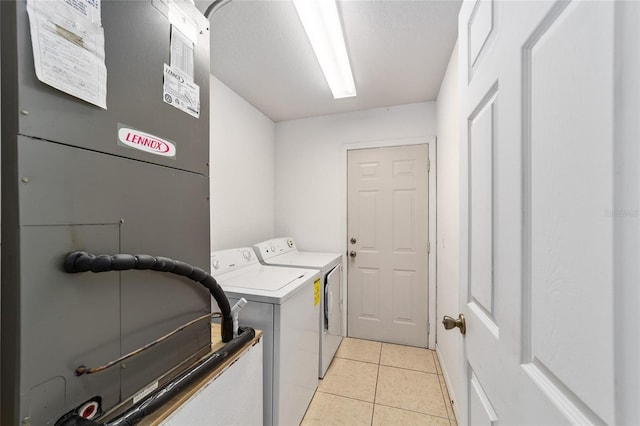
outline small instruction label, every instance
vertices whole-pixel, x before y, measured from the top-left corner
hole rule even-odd
[[[155,381],[141,390],[140,392],[136,393],[133,397],[133,404],[135,404],[146,397],[147,396],[151,393],[158,388],[158,381]]]
[[[320,301],[321,291],[321,285],[320,279],[316,279],[314,282],[314,306],[318,305]]]
[[[196,118],[199,118],[200,110],[199,86],[193,82],[189,76],[178,69],[165,64],[164,66],[163,99],[165,103],[169,104],[182,111]]]

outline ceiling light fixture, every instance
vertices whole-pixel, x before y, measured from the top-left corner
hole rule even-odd
[[[356,96],[356,89],[351,69],[335,0],[292,0],[327,81],[335,99],[350,97]]]

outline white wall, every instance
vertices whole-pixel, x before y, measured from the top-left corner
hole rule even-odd
[[[211,144],[210,148],[211,236],[211,250],[217,250],[251,245],[274,236],[274,163],[275,126],[272,121],[226,86],[215,77],[211,75]]]
[[[438,128],[437,177],[438,186],[437,201],[438,252],[437,261],[437,318],[447,315],[457,318],[459,311],[458,273],[459,257],[458,247],[459,227],[459,130],[458,107],[458,48],[456,44],[451,56],[450,61],[437,98],[437,124]],[[463,376],[461,355],[462,345],[462,335],[455,330],[446,332],[439,320],[436,337],[437,343],[437,350],[452,400],[457,401],[456,395],[464,390],[462,382]]]
[[[276,123],[276,184],[275,229],[276,236],[292,236],[302,251],[321,251],[342,252],[346,250],[346,146],[361,143],[365,145],[375,141],[395,141],[436,135],[436,102],[426,102],[393,107],[380,108]]]

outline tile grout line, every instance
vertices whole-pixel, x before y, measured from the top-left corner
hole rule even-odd
[[[377,366],[376,381],[374,392],[374,397],[372,413],[371,420],[371,426],[373,426],[375,411],[377,392],[378,383],[379,379],[380,367],[381,359],[382,347],[383,343],[381,341],[380,346],[380,351],[379,353]]]
[[[408,412],[436,418],[446,420],[451,420],[447,417],[444,417],[433,414],[428,413],[414,410],[405,408],[401,408],[390,405],[384,404],[374,404],[390,408],[401,411],[405,411]]]
[[[423,374],[433,376],[437,376],[436,382],[437,386],[440,391],[441,399],[444,403],[444,409],[445,415],[444,417],[433,413],[429,413],[424,411],[419,411],[406,408],[403,408],[396,406],[384,404],[374,404],[374,409],[376,405],[388,407],[404,411],[435,417],[446,420],[451,424],[451,419],[449,415],[449,411],[447,408],[447,401],[445,396],[445,392],[442,387],[440,375],[432,373],[400,367],[393,366],[389,366],[385,365],[388,369],[393,370],[402,370],[407,371],[413,373]]]
[[[338,356],[333,357],[335,358],[347,360],[361,362],[375,365],[379,365],[379,362],[377,363],[360,359],[351,358],[342,356],[338,357]]]
[[[434,373],[429,371],[419,370],[405,367],[401,367],[392,365],[380,364],[381,365],[386,367],[398,369],[405,370],[413,372],[428,374],[433,375],[439,375],[438,373]]]
[[[331,395],[337,397],[351,400],[370,404],[374,404],[373,402],[349,396],[342,395],[330,392],[317,390],[316,393],[321,393],[327,395]]]
[[[377,363],[360,359],[355,359],[348,356],[339,356],[336,354],[335,358],[340,358],[346,360],[376,365],[377,369],[375,386],[372,405],[371,426],[373,426],[375,409],[377,405],[400,410],[428,416],[444,420],[448,420],[453,425],[448,408],[449,404],[446,399],[443,387],[443,380],[438,370],[438,362],[436,352],[432,350],[426,349],[431,354],[435,369],[435,372],[427,371],[416,369],[389,365],[388,367],[418,373],[423,373],[431,375],[435,374],[438,377],[437,382],[441,392],[442,398],[445,404],[445,412],[446,417],[442,417],[438,415],[391,406],[384,404],[376,404],[378,382],[379,382],[381,366],[383,366],[382,362],[382,351],[384,342],[377,342],[380,344]],[[317,390],[317,392],[338,397],[366,403],[371,402],[357,398],[336,394],[330,392]],[[446,388],[446,383],[444,385]]]

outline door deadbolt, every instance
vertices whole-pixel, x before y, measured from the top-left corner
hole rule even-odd
[[[442,322],[446,331],[454,328],[459,328],[461,334],[466,335],[466,324],[465,319],[463,314],[459,314],[458,320],[448,316],[444,316]]]
[[[350,239],[350,243],[352,244],[356,244],[357,241],[355,237],[351,237]]]
[[[350,251],[349,256],[353,258],[355,258],[357,254],[356,251]]]

